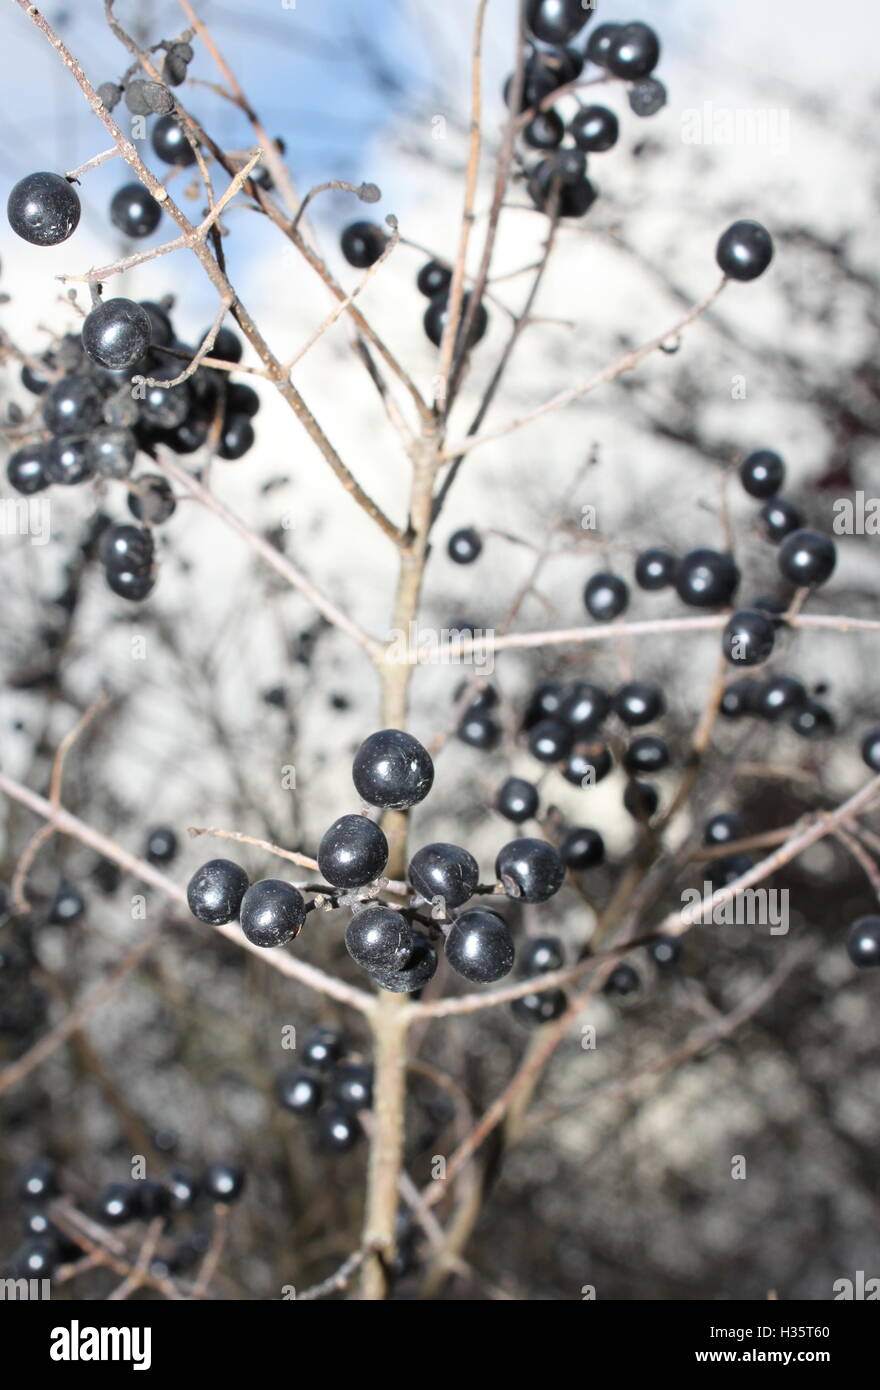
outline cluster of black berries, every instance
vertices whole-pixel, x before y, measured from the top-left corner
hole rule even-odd
[[[101,538],[99,550],[109,588],[122,597],[137,601],[147,597],[157,580],[153,529],[171,518],[176,504],[172,489],[164,475],[134,471],[139,451],[153,459],[159,445],[185,456],[205,445],[218,414],[222,420],[217,449],[219,458],[239,459],[254,445],[253,419],[260,405],[258,394],[248,385],[230,380],[227,371],[201,366],[187,379],[173,386],[146,385],[136,378],[173,382],[182,373],[196,351],[176,337],[169,314],[170,304],[114,298],[98,304],[84,320],[81,336],[69,335],[20,372],[23,386],[41,399],[41,420],[32,438],[12,454],[6,467],[10,483],[18,492],[31,496],[54,484],[70,486],[92,479],[126,482],[129,509],[138,524],[111,524]],[[238,362],[242,354],[242,340],[230,330],[222,327],[210,352],[223,361]]]
[[[526,149],[541,151],[543,156],[526,169],[527,189],[537,209],[571,219],[584,216],[596,200],[597,190],[588,176],[587,156],[611,150],[620,136],[617,114],[602,104],[582,104],[573,89],[587,64],[626,84],[631,110],[641,118],[656,114],[666,103],[666,88],[653,74],[659,60],[660,44],[654,29],[641,22],[591,26],[585,46],[577,47],[575,42],[596,10],[575,0],[531,0],[525,12],[529,39],[524,61],[519,104],[520,114],[529,114],[521,136]],[[515,74],[507,78],[502,95],[508,107],[514,101]],[[566,121],[558,106],[570,94],[575,110]]]
[[[164,1182],[147,1179],[108,1183],[90,1206],[93,1217],[103,1225],[113,1227],[162,1218],[170,1225],[186,1214],[196,1214],[206,1205],[229,1205],[239,1200],[245,1185],[245,1172],[240,1166],[227,1160],[209,1164],[201,1174],[183,1167],[173,1168]],[[18,1176],[18,1194],[23,1206],[24,1242],[7,1262],[14,1278],[50,1278],[59,1265],[79,1259],[83,1250],[51,1220],[50,1204],[62,1194],[55,1164],[40,1158],[28,1164]],[[193,1266],[208,1247],[210,1237],[207,1231],[190,1228],[173,1242],[166,1253],[155,1255],[150,1272],[160,1276],[181,1274]]]
[[[651,820],[659,806],[659,793],[642,778],[662,771],[671,763],[667,742],[655,734],[629,735],[629,731],[661,719],[667,706],[661,687],[639,680],[625,682],[612,693],[591,682],[540,681],[527,700],[520,727],[520,738],[536,760],[548,766],[556,766],[566,780],[578,787],[594,786],[610,773],[616,755],[628,776],[623,805],[637,821]],[[458,725],[458,736],[463,742],[486,751],[497,746],[502,732],[493,712],[499,697],[493,686],[484,684],[468,705]],[[538,789],[524,778],[508,777],[496,796],[495,807],[506,818],[520,823],[537,815]],[[563,842],[559,851],[567,868],[586,868],[602,861],[601,838],[582,847],[577,836],[597,834],[591,831],[575,831],[570,846]],[[623,729],[604,728],[611,715]],[[464,683],[455,692],[456,701],[462,700]],[[576,862],[583,852],[586,862]]]
[[[451,265],[433,258],[423,266],[417,276],[417,288],[429,301],[423,320],[425,333],[434,346],[440,347],[448,315],[452,270]],[[367,269],[376,263],[384,252],[387,245],[387,232],[378,224],[362,220],[349,225],[342,233],[341,248],[346,260],[356,268]],[[483,338],[490,322],[488,313],[482,301],[472,310],[470,296],[464,293],[459,332],[464,332],[466,320],[471,320],[467,329],[467,347],[472,348]]]
[[[357,1117],[359,1112],[372,1106],[373,1071],[370,1066],[350,1057],[345,1038],[335,1029],[320,1026],[308,1034],[303,1051],[303,1065],[282,1070],[275,1079],[275,1093],[281,1105],[295,1114],[313,1120],[317,1147],[323,1152],[339,1154],[351,1151],[364,1133]]]
[[[380,826],[363,814],[341,816],[322,837],[317,860],[324,883],[315,887],[313,901],[307,904],[299,889],[284,880],[269,879],[250,884],[244,870],[230,860],[214,860],[202,866],[189,882],[188,901],[195,917],[218,926],[237,918],[247,939],[261,948],[280,946],[299,935],[308,913],[318,906],[350,906],[353,914],[344,935],[348,952],[380,988],[399,993],[416,993],[434,976],[438,965],[438,941],[451,968],[472,983],[491,983],[508,974],[514,963],[514,946],[508,925],[496,911],[480,907],[463,908],[476,894],[499,893],[527,902],[544,902],[560,890],[566,868],[556,849],[543,839],[520,838],[500,848],[495,865],[497,884],[481,887],[478,863],[468,850],[454,844],[432,843],[415,852],[407,870],[412,899],[409,906],[393,907],[375,898],[388,858],[388,843]],[[379,809],[409,809],[428,796],[435,771],[429,753],[412,735],[390,728],[370,735],[359,747],[353,763],[353,782],[364,803]]]

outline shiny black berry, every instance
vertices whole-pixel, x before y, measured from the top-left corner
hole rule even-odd
[[[861,746],[861,757],[868,768],[875,772],[880,772],[880,726],[872,728],[864,737]]]
[[[566,693],[559,708],[559,716],[572,730],[577,738],[584,738],[596,732],[609,714],[611,709],[610,697],[604,689],[588,682],[575,682]]]
[[[50,440],[46,447],[45,460],[45,474],[50,483],[66,486],[75,486],[93,475],[89,463],[87,444],[85,440],[64,436]]]
[[[829,537],[818,532],[802,529],[790,533],[781,544],[777,558],[778,567],[784,578],[797,587],[822,585],[829,579],[836,565],[836,549],[834,541]]]
[[[330,1076],[329,1083],[330,1094],[335,1102],[347,1111],[357,1111],[371,1108],[373,1093],[373,1068],[367,1065],[349,1062],[342,1063],[334,1068]]]
[[[218,456],[228,461],[234,461],[244,456],[254,445],[256,437],[254,428],[250,417],[246,415],[228,413],[225,417],[218,448]]]
[[[574,870],[584,871],[603,863],[605,856],[605,848],[603,839],[599,832],[589,827],[575,827],[567,831],[559,847],[560,856],[567,867]]]
[[[266,879],[252,884],[245,893],[240,906],[239,918],[243,933],[252,944],[266,949],[280,946],[298,935],[305,919],[305,905],[301,893],[292,885],[282,880]]]
[[[417,287],[420,293],[431,299],[448,293],[452,279],[452,271],[450,267],[436,260],[431,260],[425,264],[419,272],[417,279]]]
[[[245,1172],[241,1166],[228,1161],[212,1163],[206,1170],[204,1176],[204,1186],[207,1196],[215,1202],[225,1205],[234,1203],[240,1198],[245,1184]]]
[[[803,519],[798,508],[786,499],[775,496],[761,508],[760,515],[766,537],[773,544],[779,543],[787,536],[801,527]]]
[[[680,957],[682,952],[682,944],[679,937],[661,936],[650,944],[649,953],[657,966],[666,967],[674,965]]]
[[[434,777],[434,767],[431,757],[421,743],[408,733],[395,729],[385,729],[371,735],[359,746],[353,764],[353,780],[357,792],[367,804],[382,808],[405,809],[422,801],[430,792]]]
[[[591,7],[582,5],[581,0],[528,0],[526,7],[526,24],[531,33],[542,42],[557,46],[564,46],[577,34],[592,15]]]
[[[460,906],[472,896],[479,881],[479,865],[469,851],[454,844],[442,843],[433,843],[420,848],[409,863],[408,878],[415,891],[429,903],[438,895],[443,898],[447,912]]]
[[[760,665],[769,659],[775,645],[775,622],[764,613],[755,609],[745,609],[734,614],[725,626],[722,636],[722,649],[727,660],[733,665],[748,666]]]
[[[101,395],[97,384],[93,377],[75,373],[54,384],[43,398],[43,419],[50,432],[56,435],[78,434],[85,436],[101,423]]]
[[[282,1071],[276,1076],[274,1085],[275,1093],[280,1105],[296,1114],[305,1115],[315,1114],[321,1103],[323,1098],[323,1082],[311,1072],[303,1069],[290,1068]]]
[[[780,455],[774,451],[763,449],[750,453],[739,465],[739,477],[745,491],[754,498],[765,499],[776,495],[783,483],[785,476],[785,465]]]
[[[159,826],[150,831],[147,840],[145,855],[148,861],[154,864],[168,864],[175,858],[178,848],[178,841],[176,833],[171,828]]]
[[[360,887],[377,878],[384,870],[389,853],[387,839],[379,826],[363,815],[349,814],[338,819],[325,833],[320,843],[317,856],[320,873],[326,881],[336,887],[348,889]]]
[[[770,678],[758,687],[754,701],[755,712],[769,720],[775,720],[791,714],[802,707],[807,701],[807,692],[802,682],[793,677],[781,675]]]
[[[470,709],[463,717],[456,732],[459,739],[470,746],[482,751],[491,751],[498,746],[502,735],[501,727],[489,711],[484,709]]]
[[[770,265],[774,252],[772,239],[765,227],[755,221],[743,220],[733,223],[720,237],[716,250],[716,260],[724,275],[738,281],[750,281],[760,276]]]
[[[527,729],[542,719],[558,715],[569,691],[561,682],[551,680],[542,682],[534,689],[527,704],[523,718],[523,727]]]
[[[17,1189],[20,1196],[25,1202],[46,1202],[57,1196],[59,1189],[56,1166],[48,1160],[38,1159],[30,1162],[19,1172],[17,1180]]]
[[[140,1214],[138,1195],[133,1183],[112,1182],[103,1188],[96,1203],[96,1214],[100,1223],[111,1226],[124,1225],[137,1218]]]
[[[539,793],[534,784],[520,777],[508,777],[496,792],[494,804],[496,810],[507,819],[517,824],[525,822],[536,815],[539,805]]]
[[[611,44],[623,26],[619,24],[606,23],[598,26],[591,30],[586,49],[586,56],[589,61],[603,67],[607,66],[607,61]]]
[[[554,936],[544,936],[530,939],[526,942],[520,958],[520,970],[526,976],[554,971],[563,968],[565,961],[564,948],[559,938]]]
[[[526,126],[523,132],[523,142],[532,149],[549,150],[558,148],[565,136],[565,126],[562,118],[557,111],[551,108],[547,110],[538,111]]]
[[[515,956],[512,938],[506,922],[494,911],[473,908],[457,918],[446,937],[445,952],[447,961],[456,972],[471,983],[490,983],[505,977],[512,968]]]
[[[349,1152],[355,1147],[362,1135],[362,1130],[354,1114],[350,1111],[336,1104],[329,1104],[321,1107],[316,1118],[315,1132],[317,1145],[320,1151],[330,1155],[336,1155]]]
[[[736,813],[726,813],[722,812],[714,815],[706,822],[703,836],[704,844],[708,846],[721,845],[743,838],[745,832],[745,826],[741,816]]]
[[[513,1001],[511,1011],[516,1019],[527,1026],[539,1026],[556,1020],[565,1012],[567,1001],[564,991],[560,989],[551,989],[546,991],[531,993]]]
[[[659,61],[660,45],[655,31],[649,25],[639,22],[634,22],[620,26],[610,39],[605,57],[604,66],[615,76],[628,81],[638,80],[647,77],[654,69]]]
[[[626,962],[622,962],[615,966],[608,976],[603,987],[605,993],[610,995],[625,996],[635,992],[639,989],[641,981],[637,970]]]
[[[619,134],[619,124],[617,116],[609,108],[599,105],[591,105],[580,108],[570,123],[569,132],[579,149],[588,152],[605,152],[616,144]]]
[[[556,763],[567,757],[573,747],[574,735],[571,727],[560,719],[546,719],[540,721],[530,729],[528,741],[529,750],[536,759],[547,764]]]
[[[32,245],[44,247],[57,245],[72,235],[79,222],[81,211],[80,199],[74,187],[62,176],[48,172],[39,172],[27,176],[14,185],[9,195],[7,207],[8,220],[13,231]]]
[[[126,524],[110,525],[102,532],[99,543],[99,553],[102,563],[109,569],[149,570],[154,558],[154,547],[151,533],[146,529]]]
[[[355,914],[346,928],[345,941],[348,952],[356,963],[366,970],[396,970],[402,967],[412,954],[414,946],[412,931],[405,917],[398,911],[377,904],[370,906]]]
[[[623,764],[626,771],[632,775],[655,774],[666,768],[671,760],[668,744],[660,737],[653,735],[643,735],[632,740],[624,755]]]
[[[448,542],[447,550],[451,559],[459,564],[471,564],[479,557],[483,547],[483,542],[480,533],[474,528],[470,527],[461,529],[453,533]]]
[[[523,838],[509,843],[500,849],[495,866],[496,876],[508,894],[527,902],[543,902],[556,894],[564,881],[565,867],[557,851],[543,839]]]
[[[384,252],[387,244],[387,235],[380,225],[364,221],[358,221],[348,226],[343,232],[341,238],[341,249],[346,260],[355,268],[366,269],[375,264]]]
[[[154,125],[151,138],[154,151],[161,161],[170,165],[184,167],[194,164],[196,160],[195,152],[189,142],[182,126],[173,114],[161,115]]]
[[[65,879],[59,886],[57,890],[49,910],[48,920],[51,925],[66,926],[78,921],[83,915],[86,909],[85,899],[76,885]]]
[[[303,1051],[304,1062],[309,1067],[322,1071],[336,1065],[342,1058],[345,1048],[345,1040],[342,1034],[336,1029],[324,1026],[320,1026],[311,1030],[306,1039]]]
[[[113,197],[110,207],[110,217],[113,225],[127,237],[134,239],[147,237],[157,228],[162,214],[160,205],[144,187],[137,183],[129,183],[117,190]]]
[[[809,699],[801,707],[793,712],[789,718],[790,727],[798,736],[811,740],[832,737],[836,727],[834,717],[826,706],[817,701]]]
[[[562,775],[572,784],[584,788],[597,784],[612,770],[612,755],[604,743],[598,742],[587,744],[579,744],[569,756],[562,771]]]
[[[676,590],[682,601],[690,606],[702,608],[712,608],[725,606],[731,602],[740,581],[739,570],[729,554],[706,548],[700,548],[688,552],[679,561],[675,581]]]
[[[588,612],[598,622],[609,622],[625,611],[629,601],[629,592],[627,584],[619,576],[609,573],[601,573],[591,577],[584,589],[584,602]]]
[[[658,687],[642,681],[632,681],[620,686],[615,693],[613,701],[614,711],[624,724],[631,727],[638,727],[649,723],[659,718],[665,713],[666,703],[662,690]]]
[[[7,464],[7,477],[12,487],[18,492],[25,495],[32,495],[44,489],[49,485],[50,479],[46,472],[47,458],[47,445],[38,443],[31,443],[14,452],[10,457]]]
[[[670,552],[660,548],[651,548],[637,555],[634,574],[637,585],[645,591],[658,591],[674,583],[678,562],[677,557]]]
[[[108,587],[120,597],[133,602],[139,602],[148,597],[155,585],[156,579],[155,572],[151,571],[132,570],[126,567],[121,567],[107,570],[106,577]]]
[[[880,966],[880,916],[872,915],[857,919],[850,928],[846,944],[848,954],[854,965],[861,967]]]
[[[433,298],[425,311],[423,322],[425,333],[436,348],[440,346],[448,317],[449,302],[448,294],[442,293]],[[480,303],[474,312],[468,333],[467,347],[471,348],[478,344],[485,334],[489,321],[489,315],[484,305]],[[470,296],[465,294],[462,301],[457,347],[460,347],[464,323],[469,310]]]

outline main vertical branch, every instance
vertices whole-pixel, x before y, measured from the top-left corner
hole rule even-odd
[[[406,1094],[406,1043],[410,1018],[408,997],[381,990],[371,1019],[374,1063],[373,1118],[363,1245],[370,1251],[363,1265],[361,1290],[365,1300],[382,1300],[387,1294],[387,1263],[394,1250],[399,1178],[403,1159]],[[434,486],[439,463],[440,441],[436,428],[428,426],[413,453],[409,532],[406,545],[402,548],[392,623],[393,630],[410,633],[410,624],[417,618],[427,552]],[[378,665],[382,689],[382,722],[385,727],[404,728],[407,720],[412,664],[379,658]],[[391,810],[382,819],[389,846],[387,874],[395,879],[406,879],[408,813]]]

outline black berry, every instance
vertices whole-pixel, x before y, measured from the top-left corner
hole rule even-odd
[[[508,843],[500,850],[495,863],[496,876],[510,896],[518,898],[526,902],[542,902],[547,900],[559,890],[565,878],[565,866],[557,851],[543,839],[523,838]]]
[[[873,915],[857,919],[850,928],[847,938],[847,951],[852,962],[860,967],[880,966],[880,916]]]
[[[458,564],[469,564],[474,562],[479,556],[484,546],[479,532],[474,527],[459,529],[450,537],[447,548],[450,558]]]
[[[69,238],[77,228],[81,212],[80,200],[74,187],[60,175],[47,172],[39,172],[27,176],[15,184],[9,195],[7,207],[8,220],[13,231],[32,245],[44,247],[57,245]]]
[[[292,885],[282,880],[266,879],[253,884],[246,891],[240,905],[240,922],[243,933],[252,944],[265,948],[281,946],[299,934],[305,919],[305,905],[301,893]]]
[[[765,227],[755,221],[743,220],[733,223],[720,237],[716,250],[716,260],[724,275],[735,280],[746,282],[758,277],[770,266],[774,251],[772,239]]]
[[[745,609],[734,614],[725,626],[722,636],[722,649],[727,660],[735,665],[750,666],[760,665],[768,660],[773,651],[775,640],[775,623],[766,614],[754,609]]]
[[[827,582],[834,570],[836,563],[836,546],[830,537],[810,530],[802,529],[790,533],[781,544],[777,558],[780,573],[795,586],[818,586]]]
[[[134,239],[147,237],[155,230],[159,223],[162,214],[160,205],[144,187],[137,183],[129,183],[117,190],[113,197],[110,207],[110,217],[113,225],[127,237]]]
[[[496,794],[494,805],[496,810],[507,819],[518,824],[528,820],[537,814],[539,803],[539,793],[533,783],[518,777],[509,777],[502,784]]]
[[[432,843],[418,850],[410,862],[408,873],[409,880],[416,892],[429,903],[436,896],[442,897],[447,911],[459,907],[471,897],[479,881],[479,865],[469,851],[453,844],[443,843]]]
[[[474,909],[464,913],[456,919],[446,938],[445,953],[450,966],[460,975],[472,983],[489,983],[499,980],[509,973],[514,963],[514,946],[508,926],[498,914],[489,910]]]
[[[275,1093],[280,1104],[285,1108],[297,1114],[315,1114],[323,1098],[323,1086],[321,1080],[310,1072],[302,1069],[289,1068],[279,1073],[275,1080]]]
[[[355,268],[366,269],[372,266],[382,256],[387,244],[387,235],[380,225],[364,221],[358,221],[348,226],[343,232],[341,238],[341,248],[346,260]]]
[[[706,548],[700,548],[688,552],[681,558],[676,572],[675,587],[680,599],[690,606],[704,608],[722,607],[730,603],[739,583],[740,575],[731,555]]]
[[[599,832],[589,827],[576,827],[567,831],[559,847],[560,856],[567,867],[574,870],[583,871],[594,867],[604,862],[605,852],[604,842]]]
[[[396,970],[402,967],[412,954],[414,945],[412,932],[407,921],[400,912],[377,904],[367,907],[353,916],[346,929],[345,939],[347,950],[355,962],[367,971],[382,970]]]
[[[367,804],[384,808],[405,809],[422,801],[428,794],[433,783],[434,771],[432,759],[421,743],[408,733],[395,729],[385,729],[370,735],[359,747],[353,763],[353,780],[357,792]]]
[[[388,858],[388,845],[385,835],[379,826],[363,815],[349,814],[338,819],[325,833],[320,843],[317,856],[320,873],[325,880],[334,886],[348,889],[360,887],[370,882],[383,872]]]
[[[771,450],[760,450],[750,453],[739,465],[739,476],[744,490],[753,497],[763,499],[775,496],[784,482],[785,474],[785,463],[779,454]]]
[[[590,615],[599,622],[611,621],[626,610],[629,600],[629,592],[627,584],[620,577],[610,573],[601,573],[591,577],[584,589],[584,603]]]
[[[665,712],[666,705],[663,693],[659,687],[640,681],[633,681],[620,686],[614,695],[613,704],[614,711],[623,723],[631,727],[641,726],[660,718]]]

